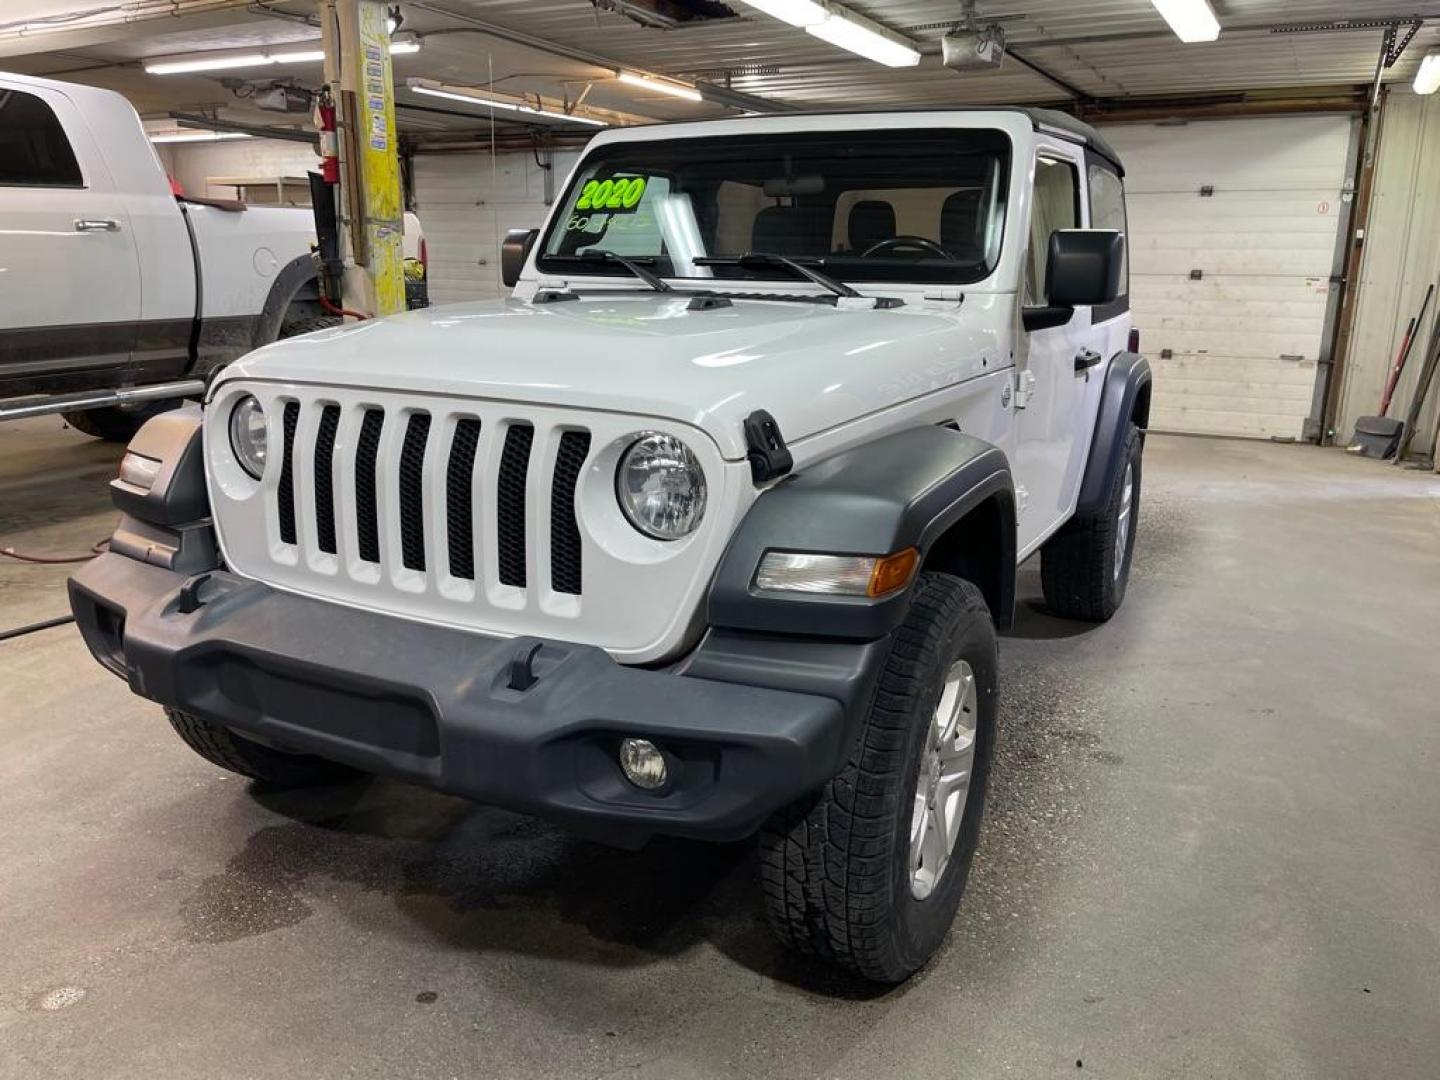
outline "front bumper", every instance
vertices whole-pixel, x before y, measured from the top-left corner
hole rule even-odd
[[[787,681],[811,692],[746,685],[747,648],[719,649],[681,674],[620,666],[599,648],[534,638],[498,639],[346,607],[282,591],[221,571],[191,577],[112,552],[87,563],[70,581],[71,604],[84,639],[95,657],[143,696],[220,724],[280,749],[308,753],[508,808],[553,818],[590,835],[627,845],[656,833],[719,840],[748,836],[774,810],[823,784],[843,766],[856,710],[875,669],[876,643],[805,655],[800,678]],[[625,735],[648,738],[667,753],[672,780],[660,793],[643,792],[627,783],[617,764],[617,745]],[[777,669],[786,668],[782,646],[771,643],[756,657],[756,682],[775,685]]]

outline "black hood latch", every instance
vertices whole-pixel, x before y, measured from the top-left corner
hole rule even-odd
[[[793,458],[774,418],[766,410],[755,410],[744,421],[747,455],[752,471],[752,478],[757,484],[780,478],[789,473],[793,467]]]

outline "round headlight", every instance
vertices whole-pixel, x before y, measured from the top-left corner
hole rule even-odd
[[[263,475],[267,450],[267,426],[263,408],[255,397],[247,394],[238,399],[230,412],[229,429],[231,448],[237,460],[246,473],[258,480]]]
[[[642,533],[660,540],[676,540],[688,535],[700,524],[706,506],[706,485],[702,467],[690,448],[677,437],[660,433],[647,433],[640,436],[621,458],[618,468],[616,482],[619,503],[628,520]]]

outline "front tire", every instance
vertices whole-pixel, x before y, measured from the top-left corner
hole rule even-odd
[[[1113,478],[1104,506],[1096,513],[1073,518],[1045,543],[1041,552],[1041,582],[1047,609],[1062,617],[1097,622],[1108,620],[1118,609],[1126,592],[1133,554],[1140,505],[1142,440],[1139,430],[1133,423],[1128,425],[1121,467]]]
[[[767,916],[780,941],[797,951],[833,962],[877,982],[900,983],[924,965],[946,938],[962,895],[979,835],[994,739],[997,704],[997,648],[994,626],[981,593],[972,583],[945,574],[924,572],[918,582],[906,620],[896,632],[851,761],[816,795],[777,813],[759,834],[761,874]]]
[[[172,727],[189,748],[211,763],[243,776],[281,789],[342,782],[357,775],[355,769],[314,756],[286,753],[245,738],[229,729],[184,712],[167,708],[166,715]]]

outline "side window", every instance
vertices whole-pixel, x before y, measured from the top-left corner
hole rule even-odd
[[[59,187],[82,187],[83,183],[79,167],[61,125],[47,104],[34,95],[14,90],[0,89],[0,185]]]
[[[1128,235],[1123,183],[1120,177],[1108,167],[1092,162],[1088,168],[1089,193],[1091,210],[1091,228],[1118,230],[1126,240],[1122,259],[1120,296],[1111,304],[1092,312],[1092,321],[1097,322],[1128,310]]]
[[[1032,303],[1043,302],[1045,275],[1050,234],[1056,230],[1080,228],[1078,172],[1072,162],[1040,156],[1036,163],[1033,208],[1031,220],[1029,252],[1027,264],[1027,292]]]

